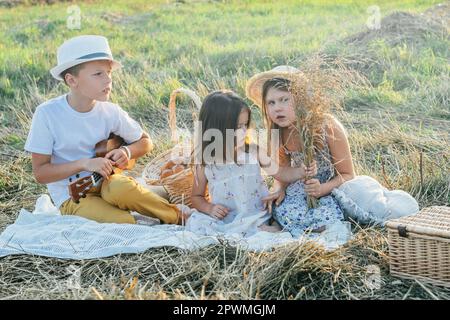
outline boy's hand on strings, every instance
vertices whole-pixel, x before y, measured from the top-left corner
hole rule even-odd
[[[309,178],[313,177],[317,175],[317,165],[315,160],[309,165],[311,166],[306,167],[305,164],[302,164],[301,167],[304,173],[304,177],[309,177]],[[306,179],[302,179],[304,180]]]
[[[263,204],[263,208],[268,210],[269,213],[272,213],[272,208],[274,200],[277,207],[284,199],[286,194],[284,188],[281,188],[269,194],[269,195],[263,198],[262,197]]]
[[[96,172],[100,174],[103,178],[108,179],[111,174],[112,174],[113,170],[113,166],[115,165],[114,161],[111,160],[106,158],[98,157],[96,158],[90,159],[86,159],[86,164],[85,162],[84,169],[85,171]]]
[[[127,154],[125,150],[121,148],[117,149],[112,150],[105,155],[105,158],[110,159],[114,162],[116,167],[120,169],[126,169],[129,161]]]
[[[307,180],[304,182],[305,186],[305,192],[310,196],[315,197],[313,198],[318,198],[322,196],[322,186],[319,180],[314,178],[312,179]]]
[[[212,206],[212,209],[211,209],[209,214],[214,217],[220,220],[224,219],[228,214],[229,213],[229,209],[224,206],[216,204]]]

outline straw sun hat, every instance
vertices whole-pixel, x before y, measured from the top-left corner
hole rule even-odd
[[[119,69],[122,65],[113,58],[107,39],[105,37],[96,35],[82,35],[70,39],[66,41],[58,48],[57,55],[57,66],[56,66],[50,70],[51,75],[56,79],[62,81],[61,73],[72,67],[86,62],[100,60],[108,60],[112,62],[112,70]]]
[[[246,89],[246,93],[247,97],[260,107],[262,106],[262,92],[264,83],[269,80],[275,78],[283,78],[292,81],[301,71],[294,67],[284,65],[278,66],[268,71],[256,74],[247,81]]]

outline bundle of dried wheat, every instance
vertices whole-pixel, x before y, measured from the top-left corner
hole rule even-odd
[[[348,69],[338,61],[328,62],[318,56],[316,56],[307,61],[307,64],[301,68],[302,72],[296,73],[291,80],[291,84],[290,91],[294,100],[294,108],[297,118],[297,122],[296,126],[303,144],[303,150],[305,157],[305,165],[310,166],[314,160],[316,152],[324,147],[323,131],[327,122],[331,117],[331,108],[341,108],[341,102],[345,94],[347,88],[366,83],[364,79],[355,71]],[[309,196],[307,198],[308,207],[313,208],[317,207],[317,199]],[[306,177],[307,180],[313,177]]]

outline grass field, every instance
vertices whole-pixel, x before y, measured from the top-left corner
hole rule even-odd
[[[338,59],[368,79],[368,86],[351,88],[346,92],[342,110],[335,112],[347,127],[357,175],[371,175],[388,188],[408,190],[422,206],[450,204],[450,175],[449,32],[450,2],[409,0],[401,1],[305,1],[296,1],[187,1],[90,1],[76,2],[81,14],[80,29],[68,29],[67,24],[71,3],[35,4],[30,1],[0,1],[0,231],[15,220],[20,208],[32,209],[38,195],[47,190],[32,179],[30,157],[22,150],[36,105],[66,91],[66,87],[52,79],[48,71],[56,62],[56,48],[66,39],[79,34],[101,34],[108,37],[115,57],[125,65],[114,77],[112,101],[120,104],[149,131],[157,147],[151,154],[141,159],[135,174],[155,155],[169,147],[167,119],[169,94],[173,89],[183,86],[196,90],[203,98],[211,89],[230,88],[244,96],[245,81],[255,73],[284,63],[302,68],[311,56],[319,55],[328,60]],[[0,258],[0,298],[162,298],[185,298],[372,299],[409,299],[450,298],[450,291],[413,281],[399,280],[388,275],[387,243],[385,230],[376,228],[360,228],[355,225],[356,239],[347,246],[330,254],[314,248],[290,247],[263,254],[250,253],[223,244],[190,254],[171,248],[151,250],[139,255],[124,255],[93,261],[68,261],[27,256]],[[65,270],[72,265],[82,268],[82,289],[72,290],[56,285],[68,276]],[[367,265],[377,265],[381,271],[383,286],[375,290],[364,286]],[[191,126],[191,102],[185,97],[179,101],[179,125]],[[370,15],[367,10],[370,5],[378,6],[382,18],[379,30],[369,30],[366,23]],[[256,126],[261,126],[258,110],[254,105]]]

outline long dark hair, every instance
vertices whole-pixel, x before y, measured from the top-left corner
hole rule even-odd
[[[211,141],[205,141],[203,138],[206,131],[210,129],[215,129],[221,132],[223,139],[223,159],[216,159],[216,153],[212,152],[212,157],[220,163],[221,161],[225,162],[231,155],[236,163],[236,154],[234,146],[236,145],[236,140],[233,133],[233,141],[229,141],[229,138],[226,133],[227,128],[233,130],[234,133],[237,128],[239,116],[242,111],[248,112],[248,127],[250,124],[251,114],[251,110],[241,97],[232,91],[220,90],[211,93],[205,97],[199,115],[199,120],[202,126],[201,135],[201,149],[201,162],[203,166],[205,164],[204,157],[204,152],[208,145],[212,144],[216,139],[212,137]],[[228,145],[233,146],[233,148],[227,148]],[[226,154],[231,151],[234,153],[232,154]]]

